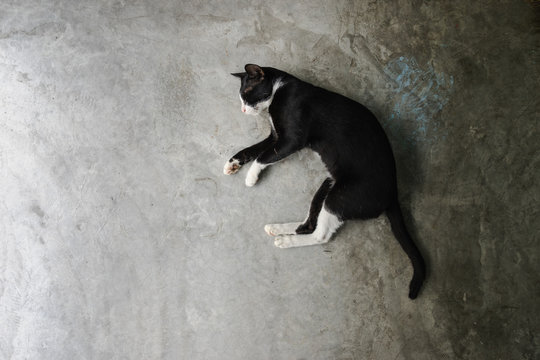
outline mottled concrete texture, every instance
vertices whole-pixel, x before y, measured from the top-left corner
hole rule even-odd
[[[52,0],[37,1],[3,0],[0,4],[0,359],[184,359],[188,360],[329,359],[540,359],[539,167],[539,27],[532,0],[482,1],[222,1],[122,0],[86,1]],[[270,128],[264,119],[241,115],[237,80],[229,75],[250,62],[277,67],[366,104],[379,118],[392,141],[398,164],[400,194],[407,221],[432,271],[418,300],[406,298],[412,268],[390,231],[386,217],[347,223],[327,245],[285,250],[275,248],[263,229],[265,223],[303,221],[311,198],[325,176],[322,164],[310,151],[301,152],[269,169],[254,188],[244,186],[245,168],[233,176],[222,175],[223,164],[234,152],[265,137]]]

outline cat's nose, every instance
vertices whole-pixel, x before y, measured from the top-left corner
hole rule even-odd
[[[242,112],[246,113],[244,112],[246,112],[246,108],[244,107],[242,107]]]

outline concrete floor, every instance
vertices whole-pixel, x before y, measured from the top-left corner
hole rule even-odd
[[[536,359],[540,358],[539,164],[539,32],[532,1],[323,1],[214,1],[8,1],[0,2],[0,359]],[[228,73],[240,71],[247,62],[276,67],[364,103],[375,112],[388,133],[397,157],[402,204],[411,230],[429,263],[430,275],[417,301],[406,298],[412,268],[390,231],[386,218],[347,223],[328,245],[286,250],[277,249],[262,229],[266,223],[304,220],[312,196],[325,176],[321,162],[306,150],[269,169],[257,187],[244,187],[245,169],[230,178],[221,174],[224,163],[233,153],[265,136],[270,129],[263,119],[241,115],[237,92],[240,83]]]

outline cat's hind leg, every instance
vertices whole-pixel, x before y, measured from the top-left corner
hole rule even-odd
[[[315,194],[311,204],[307,219],[296,229],[296,234],[312,234],[317,226],[317,220],[323,206],[323,204],[328,194],[333,187],[334,181],[332,178],[327,178],[322,184]]]
[[[312,234],[304,234],[282,235],[276,237],[274,243],[276,247],[285,248],[305,246],[327,243],[333,234],[343,223],[338,217],[329,211],[323,206],[317,218],[317,225]]]
[[[267,234],[271,236],[286,235],[296,234],[296,230],[299,226],[303,224],[304,223],[298,222],[293,222],[295,223],[273,224],[269,224],[265,225],[264,229]]]
[[[309,234],[313,233],[317,225],[317,219],[323,205],[325,199],[333,184],[333,179],[327,178],[320,187],[313,198],[307,218],[304,222],[297,222],[281,224],[269,224],[264,227],[266,233],[271,236],[302,234]]]

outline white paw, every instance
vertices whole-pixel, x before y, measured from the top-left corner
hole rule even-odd
[[[297,222],[296,223],[274,224],[269,224],[265,225],[264,229],[267,234],[271,236],[285,235],[296,234],[296,229],[303,223]]]
[[[224,169],[223,171],[225,175],[230,175],[236,173],[241,167],[240,163],[239,165],[239,160],[235,159],[231,159],[225,164]]]
[[[279,248],[289,248],[293,246],[292,237],[290,236],[285,235],[283,236],[279,236],[275,238],[274,245]]]
[[[246,178],[245,182],[246,186],[251,187],[255,185],[257,183],[258,179],[258,175],[256,175],[251,172],[250,171],[246,177]]]
[[[245,182],[246,186],[251,187],[255,185],[257,183],[259,176],[260,172],[267,166],[261,164],[256,161],[251,165],[251,166],[246,177],[246,178]]]

